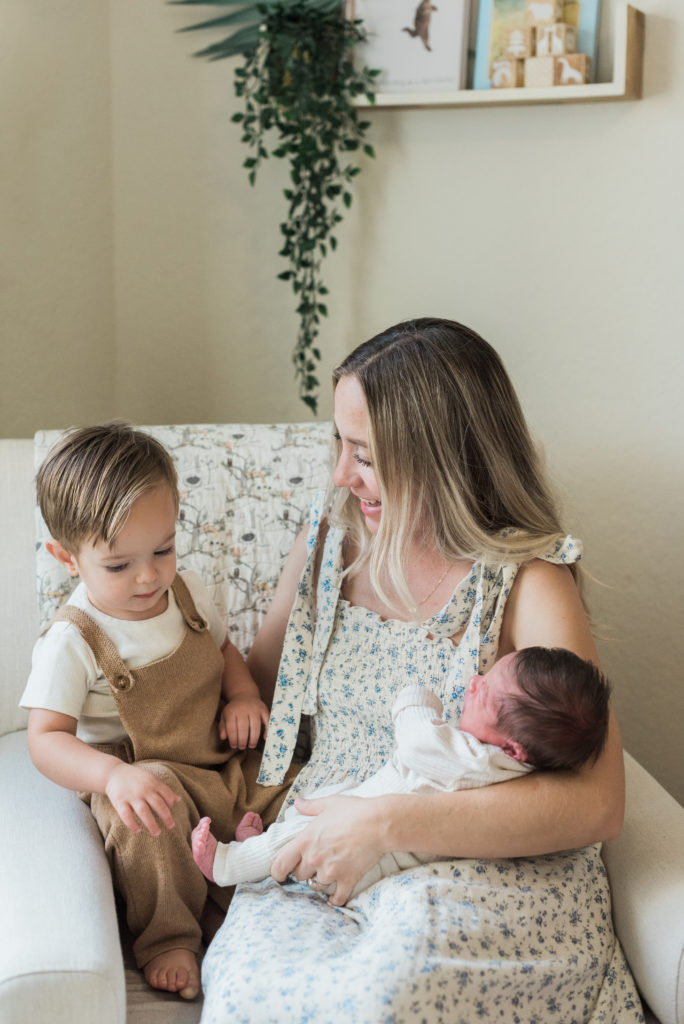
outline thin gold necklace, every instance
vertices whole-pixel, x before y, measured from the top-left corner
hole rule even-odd
[[[419,604],[419,608],[428,602],[444,581],[453,567],[453,563],[450,563],[443,574],[429,593],[423,599]]]

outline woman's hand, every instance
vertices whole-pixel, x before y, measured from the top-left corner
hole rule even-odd
[[[328,899],[332,906],[342,906],[347,902],[356,884],[380,859],[385,852],[381,840],[382,830],[381,799],[368,799],[349,796],[333,796],[310,800],[299,799],[294,802],[299,813],[312,816],[310,824],[278,853],[271,865],[271,876],[282,884],[290,873],[299,880],[304,881],[314,877],[321,886],[335,884],[335,890]]]

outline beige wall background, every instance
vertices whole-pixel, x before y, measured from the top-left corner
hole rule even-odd
[[[538,107],[370,112],[377,160],[367,161],[327,273],[330,315],[320,338],[324,353],[322,417],[330,417],[329,370],[355,344],[398,319],[427,313],[454,317],[474,326],[501,351],[566,502],[568,526],[585,539],[587,569],[597,578],[588,591],[627,747],[684,803],[682,511],[684,502],[683,338],[684,8],[677,0],[640,0],[646,14],[645,95],[641,102]],[[175,31],[210,12],[135,0],[95,4],[83,0],[0,0],[0,170],[1,252],[0,435],[12,436],[120,415],[140,423],[308,420],[309,414],[296,396],[289,357],[297,324],[288,287],[276,279],[285,167],[272,160],[252,190],[243,170],[230,63],[205,64],[190,55],[210,38]]]

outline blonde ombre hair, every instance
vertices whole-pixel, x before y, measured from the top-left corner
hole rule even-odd
[[[69,553],[77,554],[83,543],[101,541],[111,546],[125,524],[132,506],[137,499],[155,487],[164,484],[168,485],[177,511],[179,504],[177,473],[172,458],[161,443],[150,435],[120,421],[70,430],[59,439],[47,455],[37,474],[36,481],[37,498],[43,518],[52,538],[60,543]]]
[[[357,347],[333,372],[333,384],[352,374],[361,385],[367,406],[370,456],[384,507],[377,535],[373,539],[365,527],[358,503],[346,488],[334,491],[332,518],[346,527],[360,552],[347,571],[353,573],[369,560],[372,584],[389,607],[396,607],[386,592],[387,582],[413,614],[419,609],[406,581],[407,554],[411,542],[431,546],[444,560],[526,561],[546,552],[554,540],[564,536],[555,502],[512,384],[496,351],[475,332],[456,322],[435,318],[422,318],[397,324]]]

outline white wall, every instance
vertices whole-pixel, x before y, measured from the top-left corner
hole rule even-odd
[[[679,393],[683,367],[684,290],[682,283],[684,144],[684,7],[675,0],[641,0],[646,15],[645,98],[639,102],[534,107],[370,112],[377,160],[366,161],[337,251],[327,265],[331,316],[320,337],[325,356],[321,416],[330,416],[329,368],[358,342],[400,318],[428,313],[459,318],[482,332],[502,353],[567,502],[569,525],[586,540],[586,568],[601,581],[589,593],[627,747],[684,803],[684,756],[679,734],[684,716],[681,541],[684,419]],[[3,316],[0,430],[5,436],[118,414],[142,423],[308,419],[296,395],[289,358],[296,325],[289,288],[277,279],[285,168],[273,160],[252,190],[245,177],[230,63],[206,64],[189,56],[211,37],[174,32],[211,11],[121,0],[110,4],[111,25],[84,0],[52,2],[0,0],[11,17],[13,61],[0,72],[11,93],[2,115],[12,131],[4,254],[10,282],[9,316]]]
[[[108,13],[105,5],[69,0],[52,0],[47,4],[32,0],[0,0],[0,319],[0,431],[3,436],[25,436],[42,424],[68,425],[76,418],[87,421],[112,415],[114,357],[110,86]]]

